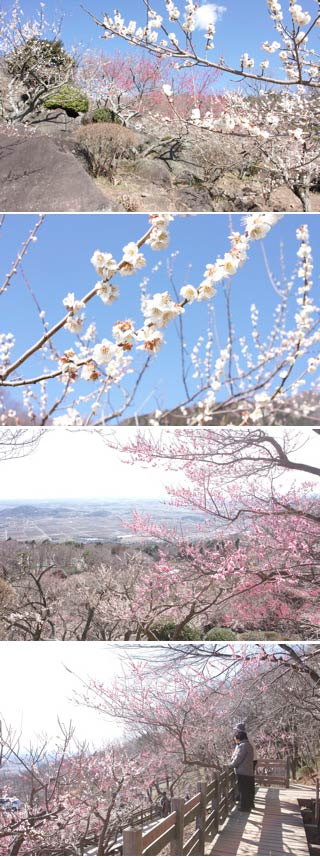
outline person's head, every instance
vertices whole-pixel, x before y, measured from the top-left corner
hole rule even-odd
[[[237,723],[235,728],[237,732],[246,732],[246,727],[244,722],[240,722],[238,723]]]
[[[167,792],[165,791],[162,792],[162,797],[166,797],[167,796]]]
[[[240,743],[245,740],[247,740],[247,735],[245,731],[243,730],[237,730],[234,735],[236,743]]]

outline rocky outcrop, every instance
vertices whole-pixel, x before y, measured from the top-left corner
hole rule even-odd
[[[101,192],[76,158],[69,152],[63,151],[51,137],[27,133],[10,132],[4,129],[0,131],[0,210],[11,212],[36,212],[41,211],[64,212],[111,211],[121,210],[120,206],[114,204]]]

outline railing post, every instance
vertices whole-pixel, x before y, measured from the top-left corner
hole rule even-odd
[[[197,791],[200,792],[200,801],[197,813],[196,820],[196,828],[199,832],[199,849],[195,853],[203,855],[205,851],[205,836],[206,814],[207,792],[207,786],[206,782],[202,781],[197,784]]]
[[[180,798],[172,798],[171,803],[171,811],[176,812],[176,816],[175,833],[173,841],[171,841],[171,845],[170,850],[171,855],[176,855],[176,857],[183,854],[184,832],[184,811],[185,803],[184,799]]]
[[[290,762],[289,757],[287,757],[286,766],[286,788],[289,788],[290,784]]]
[[[319,786],[320,782],[318,776],[316,779],[316,789],[315,810],[315,824],[319,826],[320,815],[320,811],[319,790]]]
[[[233,782],[233,806],[235,806],[237,801],[238,795],[238,787],[236,775],[234,770],[232,770]]]
[[[231,784],[230,780],[231,780],[230,776],[230,772],[229,769],[226,773],[226,794],[225,792],[226,800],[226,816],[229,816],[231,808],[230,803],[230,784]]]
[[[133,827],[135,828],[128,828],[123,831],[123,854],[127,857],[137,857],[142,854],[142,828]]]
[[[217,777],[216,798],[216,827],[217,833],[219,832],[220,822],[220,806],[221,790],[221,786],[220,775],[219,773]]]

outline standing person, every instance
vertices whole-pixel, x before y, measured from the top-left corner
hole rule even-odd
[[[167,791],[164,791],[161,798],[160,803],[162,816],[165,817],[170,813],[170,801],[167,795]]]
[[[236,772],[240,797],[239,810],[245,812],[249,812],[253,807],[252,785],[253,781],[253,750],[252,746],[248,740],[247,735],[245,731],[236,731],[235,736],[236,746],[230,763],[230,767],[234,768]]]
[[[253,771],[252,794],[252,805],[254,809],[255,795],[255,773],[258,761],[258,755],[257,748],[253,740],[251,735],[247,732],[246,727],[244,722],[241,722],[236,725],[236,732],[246,732],[248,740],[251,745],[253,749]]]

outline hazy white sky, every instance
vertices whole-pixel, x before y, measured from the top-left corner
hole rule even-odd
[[[73,430],[58,427],[53,430],[47,429],[37,450],[32,454],[24,458],[0,462],[0,500],[9,499],[26,498],[30,499],[81,498],[157,498],[165,496],[165,483],[169,477],[160,468],[147,470],[139,465],[129,466],[121,461],[117,452],[108,448],[103,442],[98,434],[89,429]],[[125,442],[129,430],[121,429],[121,436]]]
[[[100,746],[106,741],[121,734],[121,727],[107,720],[93,711],[77,706],[72,701],[74,691],[79,690],[81,686],[78,680],[66,670],[65,666],[84,679],[93,677],[107,684],[111,682],[113,675],[121,669],[121,663],[115,647],[98,642],[85,643],[81,642],[64,642],[4,642],[0,643],[0,718],[22,735],[21,746],[27,747],[30,740],[34,741],[38,735],[45,733],[52,739],[52,745],[59,731],[57,717],[64,723],[74,722],[78,739],[90,741],[95,746]]]
[[[89,429],[71,430],[60,427],[53,429],[47,429],[36,451],[25,458],[0,462],[0,500],[26,499],[101,498],[144,498],[157,499],[166,497],[165,486],[181,478],[176,474],[170,474],[159,466],[151,468],[137,464],[133,466],[123,463],[117,451],[109,449],[103,442],[98,433]],[[313,464],[319,460],[320,440],[311,429],[292,429],[295,436],[299,434],[306,443],[292,458]],[[122,428],[117,430],[123,441],[137,431],[133,428],[127,429]],[[267,429],[277,436],[281,436],[281,429]],[[296,479],[305,480],[306,476],[294,475]],[[163,430],[155,428],[150,430],[156,434]],[[288,475],[283,480],[291,480],[292,476]]]

